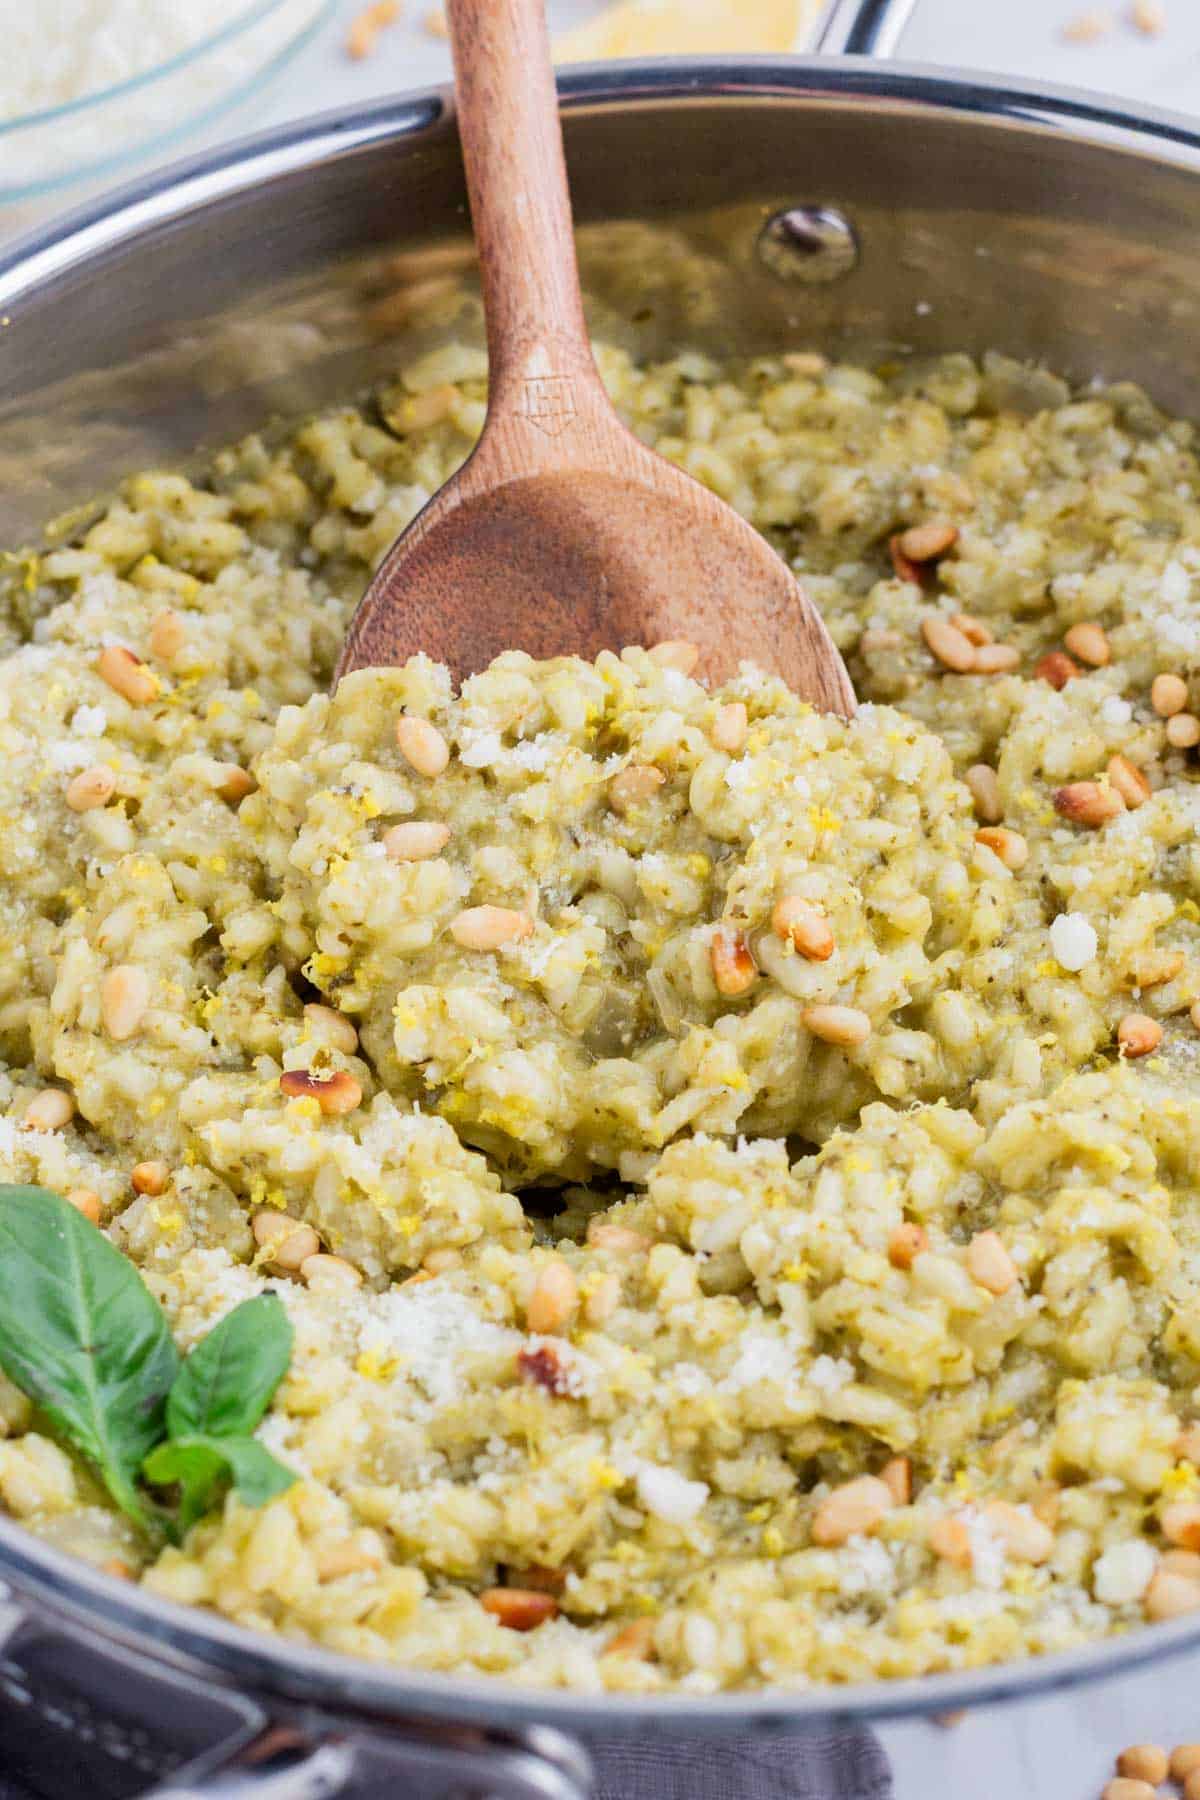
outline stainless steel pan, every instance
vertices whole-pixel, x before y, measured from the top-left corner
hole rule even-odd
[[[676,62],[571,70],[563,80],[567,143],[583,260],[603,328],[648,351],[679,340],[746,350],[819,342],[849,354],[881,347],[1001,349],[1072,374],[1136,379],[1167,407],[1200,416],[1200,134],[1184,120],[1080,94],[868,60],[892,49],[912,0],[838,0],[816,59]],[[400,337],[423,342],[429,314],[473,324],[462,178],[447,95],[432,91],[277,132],[145,181],[0,260],[0,542],[14,543],[148,460],[185,459],[242,431],[346,395],[395,363]],[[798,1730],[831,1716],[874,1718],[1020,1696],[1103,1675],[1200,1643],[1200,1615],[1065,1655],[922,1681],[696,1699],[583,1698],[371,1665],[244,1631],[113,1582],[0,1522],[0,1570],[14,1601],[0,1617],[0,1745],[9,1719],[40,1720],[58,1758],[60,1792],[257,1795],[276,1800],[335,1793],[351,1772],[402,1770],[406,1794],[579,1800],[588,1769],[572,1733]]]

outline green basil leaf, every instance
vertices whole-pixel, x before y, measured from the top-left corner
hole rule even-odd
[[[94,1465],[116,1503],[143,1528],[153,1529],[157,1522],[134,1484],[144,1457],[164,1435],[166,1399],[180,1364],[164,1313],[131,1262],[62,1197],[41,1188],[0,1184],[0,1364],[13,1382],[45,1412],[62,1437]]]
[[[159,1445],[146,1459],[143,1471],[146,1479],[156,1486],[179,1486],[179,1529],[185,1533],[217,1501],[219,1488],[229,1481],[245,1505],[259,1507],[288,1489],[298,1477],[276,1460],[265,1447],[249,1436],[212,1437],[197,1435],[178,1438]]]
[[[280,1298],[273,1294],[263,1294],[242,1302],[221,1320],[188,1355],[172,1387],[167,1404],[167,1428],[172,1439],[190,1436],[249,1436],[260,1421],[290,1362],[293,1331]]]

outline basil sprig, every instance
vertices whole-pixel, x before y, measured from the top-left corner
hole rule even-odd
[[[277,1295],[261,1294],[234,1308],[181,1362],[161,1307],[129,1261],[63,1197],[38,1187],[0,1184],[0,1368],[44,1413],[56,1432],[91,1464],[118,1506],[146,1533],[177,1538],[208,1511],[228,1484],[247,1505],[258,1506],[287,1489],[296,1478],[252,1436],[290,1362],[293,1331]],[[173,1491],[174,1508],[152,1500],[139,1483]]]

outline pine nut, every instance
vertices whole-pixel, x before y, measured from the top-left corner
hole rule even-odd
[[[340,1543],[324,1547],[315,1553],[314,1560],[318,1581],[322,1583],[349,1575],[379,1569],[384,1563],[383,1553],[377,1545],[348,1538]]]
[[[94,1190],[84,1187],[77,1187],[67,1191],[65,1197],[68,1203],[92,1224],[99,1225],[102,1213],[102,1204],[99,1196]]]
[[[958,541],[959,529],[948,521],[932,520],[905,530],[899,537],[898,546],[902,555],[915,563],[923,563],[936,560],[945,555]]]
[[[1027,841],[1022,834],[1001,826],[988,826],[976,831],[975,841],[989,849],[1012,872],[1018,872],[1028,862],[1029,850]]]
[[[396,21],[400,12],[399,0],[372,0],[371,4],[364,6],[350,21],[345,41],[346,53],[354,61],[364,60],[374,53],[377,36],[382,29]]]
[[[448,766],[450,753],[448,743],[436,726],[422,718],[402,716],[396,723],[396,737],[398,746],[403,757],[416,772],[427,777],[439,776]]]
[[[982,674],[996,674],[1012,672],[1018,668],[1021,660],[1020,652],[1013,646],[993,642],[977,649],[974,666],[974,672]]]
[[[235,763],[222,764],[217,793],[230,804],[238,804],[258,787],[256,780],[247,770]]]
[[[685,640],[669,640],[658,643],[648,651],[649,658],[660,667],[690,675],[698,663],[700,654],[698,646]]]
[[[1118,1776],[1109,1780],[1102,1791],[1101,1800],[1157,1800],[1154,1787],[1143,1780]]]
[[[529,1589],[499,1587],[483,1590],[479,1596],[481,1606],[504,1627],[523,1632],[532,1630],[557,1616],[559,1609],[557,1601],[552,1595]]]
[[[983,1517],[995,1536],[999,1538],[1007,1553],[1013,1560],[1034,1564],[1044,1563],[1052,1554],[1054,1547],[1054,1533],[1042,1520],[1005,1501],[997,1500],[988,1503],[983,1510]]]
[[[1164,1507],[1159,1519],[1163,1535],[1169,1543],[1190,1551],[1200,1551],[1200,1503],[1183,1501],[1178,1501]]]
[[[97,672],[108,685],[131,705],[140,706],[148,703],[156,697],[159,689],[158,680],[145,664],[125,647],[113,645],[102,650],[97,662]]]
[[[950,622],[958,630],[973,644],[979,648],[994,643],[994,634],[985,622],[972,615],[960,612],[950,615]]]
[[[1033,678],[1044,680],[1057,691],[1061,691],[1068,682],[1082,674],[1079,666],[1064,651],[1052,651],[1041,657],[1032,669]]]
[[[1170,1549],[1160,1554],[1158,1567],[1170,1573],[1183,1575],[1194,1581],[1200,1582],[1200,1554],[1179,1549]]]
[[[1167,719],[1165,727],[1165,736],[1171,746],[1178,749],[1187,749],[1195,747],[1200,741],[1200,718],[1189,712],[1180,712]]]
[[[1167,15],[1163,0],[1134,0],[1130,10],[1130,18],[1136,30],[1147,36],[1158,36],[1165,30]]]
[[[286,1070],[279,1077],[280,1091],[288,1098],[311,1098],[316,1100],[322,1114],[326,1116],[339,1116],[352,1112],[361,1104],[363,1093],[360,1082],[347,1071],[337,1071],[327,1076],[317,1076],[304,1069]]]
[[[72,811],[80,813],[104,806],[111,798],[116,788],[116,777],[111,769],[103,765],[95,765],[76,774],[68,784],[65,793],[66,804]]]
[[[450,922],[449,931],[459,945],[469,950],[490,951],[524,939],[533,931],[533,920],[527,913],[495,905],[483,905],[463,910]]]
[[[1154,678],[1150,691],[1150,698],[1153,711],[1160,717],[1166,719],[1181,712],[1186,708],[1189,696],[1187,683],[1177,674],[1164,672]]]
[[[643,1618],[631,1622],[615,1633],[604,1646],[603,1655],[629,1656],[642,1660],[650,1659],[654,1651],[655,1623],[651,1618]]]
[[[607,1222],[598,1217],[593,1217],[588,1224],[586,1239],[588,1247],[621,1256],[645,1253],[650,1247],[651,1240],[643,1234],[631,1228]]]
[[[801,1022],[810,1033],[822,1041],[842,1048],[857,1047],[867,1040],[872,1030],[869,1014],[853,1007],[830,1004],[809,1006],[801,1015]]]
[[[798,377],[815,378],[827,371],[829,366],[828,360],[822,353],[810,351],[784,353],[780,360],[790,373]]]
[[[1144,1596],[1145,1611],[1151,1620],[1160,1621],[1180,1616],[1200,1608],[1200,1581],[1159,1567],[1151,1579]]]
[[[1117,1028],[1117,1039],[1121,1056],[1129,1060],[1141,1058],[1156,1051],[1161,1043],[1163,1035],[1162,1027],[1156,1020],[1142,1013],[1130,1013],[1121,1019]]]
[[[1004,816],[997,772],[987,764],[976,764],[968,768],[964,777],[965,783],[972,796],[977,817],[985,824],[996,824]]]
[[[576,1279],[569,1265],[560,1258],[554,1258],[545,1264],[537,1277],[526,1305],[526,1321],[529,1331],[536,1334],[559,1334],[574,1312],[578,1298]]]
[[[152,654],[161,661],[170,663],[182,647],[185,637],[184,622],[176,612],[168,609],[157,615],[150,626],[149,645]]]
[[[905,1506],[910,1503],[912,1490],[912,1476],[910,1459],[905,1456],[898,1456],[889,1460],[880,1471],[880,1478],[891,1494],[893,1503],[898,1506]]]
[[[1200,1770],[1192,1772],[1183,1783],[1183,1800],[1200,1800]]]
[[[1104,629],[1096,622],[1080,622],[1070,627],[1064,635],[1064,648],[1080,662],[1090,667],[1104,667],[1111,661],[1111,648]]]
[[[1200,1768],[1200,1743],[1187,1743],[1174,1747],[1169,1762],[1169,1775],[1171,1779],[1180,1784],[1184,1783],[1193,1772]]]
[[[711,729],[711,740],[715,748],[729,755],[737,755],[744,746],[748,731],[748,715],[746,706],[740,702],[730,702],[718,710]]]
[[[1017,1268],[999,1235],[995,1231],[987,1230],[976,1235],[967,1246],[965,1257],[967,1271],[977,1284],[996,1296],[1006,1293],[1019,1279]]]
[[[1122,754],[1116,752],[1109,760],[1106,771],[1111,786],[1120,794],[1128,809],[1134,810],[1141,806],[1151,795],[1150,785],[1144,773]]]
[[[1118,789],[1095,781],[1078,781],[1065,786],[1054,792],[1053,803],[1059,814],[1072,822],[1094,829],[1125,812],[1125,803]]]
[[[584,1305],[585,1316],[590,1324],[598,1326],[607,1322],[618,1308],[621,1298],[621,1284],[619,1276],[615,1272],[609,1271],[601,1276],[589,1289]]]
[[[287,1213],[267,1208],[254,1214],[251,1221],[251,1228],[256,1244],[269,1252],[269,1262],[287,1272],[296,1274],[307,1260],[320,1253],[320,1240],[314,1229],[293,1219]]]
[[[1175,979],[1185,966],[1186,956],[1182,951],[1153,949],[1134,956],[1129,966],[1128,979],[1130,985],[1139,988],[1148,988],[1165,984]]]
[[[720,995],[732,998],[740,997],[750,990],[757,980],[758,970],[743,933],[722,925],[715,931],[710,944],[710,963],[714,982]]]
[[[622,817],[645,805],[666,782],[666,775],[654,765],[632,763],[611,778],[608,784],[608,798],[610,807]]]
[[[387,857],[394,862],[424,861],[439,855],[448,842],[451,834],[449,826],[443,823],[430,821],[406,821],[391,827],[384,835],[382,841]]]
[[[921,625],[922,636],[928,649],[938,662],[952,672],[965,673],[976,667],[977,650],[967,637],[953,626],[948,618],[940,614],[926,615]]]
[[[776,935],[785,941],[790,941],[794,949],[809,960],[826,961],[832,954],[835,947],[834,935],[824,914],[814,905],[800,896],[783,896],[776,904],[771,915],[772,928]]]
[[[307,1003],[303,1009],[303,1015],[311,1031],[334,1049],[345,1055],[352,1055],[358,1050],[358,1033],[350,1019],[338,1010],[319,1003]]]
[[[314,1289],[335,1289],[356,1288],[362,1284],[362,1276],[359,1270],[343,1258],[323,1252],[318,1252],[307,1257],[299,1264],[299,1274],[307,1286]]]
[[[131,1172],[130,1181],[135,1192],[153,1197],[159,1196],[165,1191],[170,1179],[170,1169],[164,1161],[142,1161],[134,1166]]]
[[[461,1267],[463,1261],[461,1253],[455,1249],[447,1247],[431,1251],[423,1258],[422,1267],[434,1277]]]
[[[888,551],[894,574],[897,579],[908,584],[919,586],[921,581],[921,571],[917,564],[904,555],[900,547],[900,534],[893,534],[888,541]]]
[[[927,1232],[920,1225],[909,1222],[902,1222],[891,1233],[888,1242],[888,1258],[893,1267],[904,1271],[909,1270],[918,1256],[928,1251],[930,1244]]]
[[[75,1106],[72,1097],[63,1090],[48,1088],[34,1095],[25,1110],[24,1123],[27,1128],[39,1131],[53,1131],[65,1127],[74,1118]]]
[[[969,1568],[972,1561],[972,1551],[969,1533],[964,1520],[957,1516],[943,1516],[934,1520],[929,1530],[928,1539],[930,1548],[937,1556],[959,1568]]]
[[[102,980],[100,998],[101,1015],[107,1034],[117,1042],[127,1041],[139,1032],[148,1009],[152,990],[150,976],[138,965],[124,964],[110,969]]]
[[[822,1546],[839,1546],[853,1536],[865,1534],[875,1529],[895,1504],[892,1493],[885,1481],[873,1476],[862,1476],[834,1488],[819,1504],[813,1518],[811,1532],[813,1542]]]

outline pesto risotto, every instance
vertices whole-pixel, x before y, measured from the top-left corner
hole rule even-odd
[[[686,643],[539,664],[514,651],[460,687],[427,658],[327,686],[351,608],[388,544],[468,452],[484,416],[483,358],[459,348],[412,365],[364,411],[327,412],[277,448],[251,437],[196,478],[145,472],[64,546],[5,560],[0,678],[0,1177],[63,1194],[136,1265],[185,1351],[247,1297],[278,1294],[293,1330],[291,1359],[257,1439],[297,1479],[259,1505],[229,1491],[173,1544],[135,1528],[18,1387],[0,1377],[0,1500],[31,1531],[152,1589],[260,1629],[415,1668],[495,1672],[529,1684],[656,1693],[914,1675],[1056,1649],[1200,1607],[1200,482],[1195,436],[1127,386],[1075,395],[1050,375],[957,356],[866,371],[807,353],[720,366],[690,354],[649,368],[602,349],[604,377],[632,427],[769,532],[823,610],[864,702],[853,724],[818,715],[753,666],[710,692]]]

